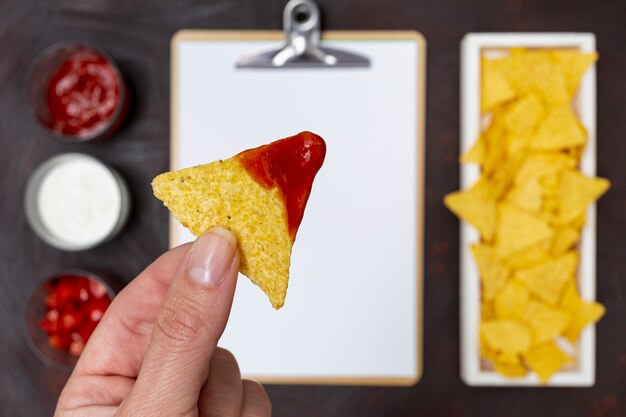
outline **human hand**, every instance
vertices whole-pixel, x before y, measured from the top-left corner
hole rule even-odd
[[[234,235],[224,229],[215,226],[192,244],[183,245],[171,250],[160,257],[119,293],[110,306],[86,346],[58,401],[55,417],[164,416],[200,416],[265,417],[271,415],[271,404],[263,388],[256,382],[242,380],[236,360],[231,353],[216,346],[229,316],[238,273],[239,259]]]

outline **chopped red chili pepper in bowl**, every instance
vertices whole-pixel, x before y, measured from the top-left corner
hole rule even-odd
[[[32,348],[44,361],[59,365],[73,366],[82,352],[86,344],[111,302],[114,295],[114,291],[104,277],[84,271],[76,270],[70,270],[57,274],[45,282],[35,292],[28,307],[27,316],[28,337]]]

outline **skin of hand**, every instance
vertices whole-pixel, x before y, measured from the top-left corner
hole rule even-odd
[[[166,416],[196,417],[271,417],[271,405],[265,390],[257,382],[242,380],[236,360],[231,353],[217,346],[229,316],[238,274],[239,256],[234,234],[215,226],[194,242],[177,247],[162,255],[117,295],[89,340],[59,399],[55,417]]]

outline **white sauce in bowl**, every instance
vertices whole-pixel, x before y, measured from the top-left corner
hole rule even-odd
[[[42,223],[49,233],[57,239],[72,246],[83,247],[94,245],[108,238],[118,224],[122,210],[122,198],[119,184],[111,171],[104,165],[89,157],[78,157],[67,159],[50,169],[42,180],[37,192],[36,201],[37,210]]]

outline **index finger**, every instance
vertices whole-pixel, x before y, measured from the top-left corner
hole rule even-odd
[[[75,374],[102,375],[119,375],[134,378],[138,375],[142,360],[149,343],[157,313],[177,272],[182,261],[191,247],[191,242],[172,249],[162,255],[150,265],[117,295],[107,310],[86,346],[75,369]]]

